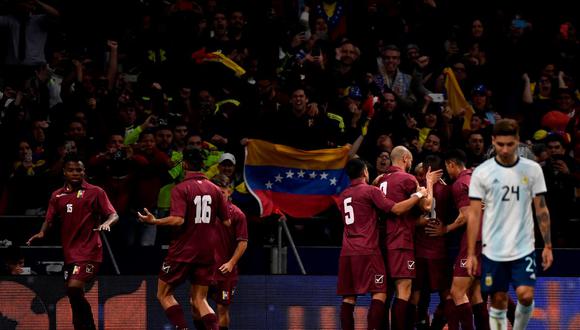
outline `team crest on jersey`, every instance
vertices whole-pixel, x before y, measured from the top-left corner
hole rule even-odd
[[[491,274],[487,274],[485,278],[485,285],[488,287],[492,286],[493,282],[493,278],[492,278]]]
[[[527,185],[529,181],[529,178],[528,177],[524,175],[522,179],[522,184]]]
[[[223,290],[222,293],[222,300],[226,301],[229,300],[229,292],[227,290]]]
[[[408,260],[407,262],[408,270],[414,270],[415,268],[415,261],[413,260]]]
[[[169,273],[170,269],[170,265],[165,263],[165,261],[162,266],[162,271],[166,272],[164,273]]]
[[[94,265],[92,264],[87,264],[85,269],[86,273],[91,274],[93,273],[94,269]]]
[[[380,274],[376,274],[375,277],[375,284],[383,284],[384,282],[384,275]]]
[[[73,270],[72,274],[74,275],[79,273],[80,271],[80,267],[77,265],[75,265],[73,269]]]
[[[77,197],[78,199],[82,198],[84,194],[84,190],[79,190],[77,193]]]

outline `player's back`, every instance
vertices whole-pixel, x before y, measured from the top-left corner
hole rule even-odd
[[[499,164],[495,158],[489,159],[474,170],[471,180],[468,196],[472,199],[481,199],[485,204],[485,211],[483,217],[482,236],[483,254],[492,260],[501,261],[508,261],[520,258],[534,251],[534,230],[532,208],[533,196],[546,192],[546,188],[541,167],[534,161],[519,157],[514,165],[510,166]]]
[[[219,188],[208,180],[203,174],[196,173],[188,175],[184,181],[175,186],[172,192],[170,216],[184,217],[184,223],[176,230],[167,255],[171,260],[183,262],[194,262],[204,264],[212,264],[214,260],[214,246],[217,240],[217,228],[216,223],[217,219],[228,219],[226,201]]]
[[[445,242],[447,237],[443,236],[430,236],[425,231],[425,227],[417,227],[416,234],[415,245],[416,257],[431,258],[435,259],[440,258],[445,258],[447,253]],[[426,216],[429,222],[439,222],[445,225],[448,223],[448,219],[451,193],[449,186],[436,182],[433,187],[433,208]],[[422,185],[426,183],[421,181]]]

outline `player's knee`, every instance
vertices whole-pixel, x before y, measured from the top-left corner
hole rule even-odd
[[[218,316],[221,324],[221,321],[225,321],[229,320],[229,306],[225,305],[217,304],[217,308]]]
[[[76,300],[82,299],[84,295],[84,292],[82,288],[76,287],[67,287],[66,292],[67,296],[71,301]]]
[[[194,296],[196,297],[192,297],[192,306],[193,306],[198,310],[204,306],[206,303],[207,305],[206,299],[202,296]]]
[[[518,294],[518,299],[519,303],[525,306],[530,306],[533,302],[534,297],[533,296],[533,292],[530,290],[528,290]]]

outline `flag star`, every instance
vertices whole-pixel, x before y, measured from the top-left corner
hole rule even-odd
[[[297,173],[299,178],[304,178],[304,176],[306,173],[302,170],[301,170]]]
[[[311,179],[315,179],[317,175],[317,173],[313,171],[313,172],[310,173],[309,176]]]
[[[272,189],[273,183],[270,182],[272,181],[269,181],[265,183],[266,188],[268,189]]]
[[[293,178],[294,172],[291,170],[290,170],[286,172],[286,178]]]
[[[335,186],[337,184],[337,180],[336,178],[332,178],[331,180],[330,178],[330,184],[331,186]]]
[[[275,177],[275,182],[282,182],[283,177],[279,174]]]
[[[320,175],[321,179],[322,180],[326,180],[328,176],[328,173],[324,172]]]

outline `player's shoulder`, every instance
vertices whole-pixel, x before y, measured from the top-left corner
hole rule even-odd
[[[472,177],[475,176],[479,176],[487,174],[491,171],[495,170],[499,166],[493,157],[488,159],[473,169],[472,173]]]
[[[529,169],[538,171],[542,171],[540,164],[539,165],[536,161],[521,157],[519,160],[518,166],[523,167],[527,169]]]

